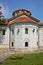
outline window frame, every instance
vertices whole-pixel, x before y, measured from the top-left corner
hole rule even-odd
[[[14,29],[12,29],[12,35],[14,35]]]
[[[32,31],[34,34],[35,30],[35,29],[33,29]]]
[[[5,30],[3,28],[3,33],[1,34],[5,35]]]
[[[25,34],[28,34],[28,28],[25,28]]]
[[[28,42],[25,42],[25,47],[28,47]]]
[[[14,42],[12,42],[12,48],[14,46]]]

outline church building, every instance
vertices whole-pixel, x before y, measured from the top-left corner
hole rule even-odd
[[[24,9],[20,9],[15,11],[11,14],[13,15],[12,19],[8,22],[9,21],[2,23],[0,21],[0,49],[11,49],[15,51],[32,51],[40,49],[43,49],[43,23],[40,23],[40,21],[32,16],[32,13],[29,11]],[[1,13],[1,12],[0,11],[0,13]],[[3,18],[3,17],[2,16],[2,18]]]

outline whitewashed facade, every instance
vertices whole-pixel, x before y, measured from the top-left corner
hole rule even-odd
[[[0,30],[0,48],[9,48],[9,27],[7,26],[8,27],[4,26],[0,26],[1,27],[5,30],[5,35],[3,35],[3,30]]]
[[[32,17],[30,19],[29,16],[30,16],[30,12],[29,11],[25,11],[25,10],[18,10],[20,14],[21,13],[21,11],[23,12],[23,11],[28,12],[28,15],[27,15],[27,13],[24,14],[24,13],[22,15],[19,16],[16,14],[18,17],[17,18],[16,17],[12,20],[7,25],[2,25],[2,24],[0,24],[0,50],[1,48],[5,48],[5,49],[7,48],[7,49],[11,49],[16,51],[33,51],[33,50],[37,50],[41,48],[43,48],[43,25],[38,22],[37,22],[37,20],[34,19],[32,19]],[[17,11],[14,12],[13,15],[16,16],[14,15]],[[5,31],[3,31],[4,29]],[[27,21],[27,20],[29,20]],[[28,15],[29,15],[29,16]],[[19,20],[19,21],[18,21]],[[26,21],[25,20],[26,20]],[[3,34],[4,33],[4,34]]]

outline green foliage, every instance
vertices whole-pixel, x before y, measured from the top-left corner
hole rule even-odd
[[[14,60],[9,58],[2,63],[0,65],[43,65],[43,54],[28,54],[24,55],[24,58],[22,59],[18,59],[16,60],[17,59]]]
[[[0,23],[2,23],[6,22],[6,19],[2,19],[2,21],[0,18]]]
[[[24,54],[16,53],[15,53],[9,58],[14,59],[22,59],[24,56]]]

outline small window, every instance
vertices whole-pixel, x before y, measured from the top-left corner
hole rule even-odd
[[[28,34],[28,28],[25,28],[25,34]]]
[[[3,35],[5,35],[5,30],[3,30]]]
[[[25,47],[28,47],[28,42],[25,42]]]
[[[12,34],[14,34],[14,30],[12,28]]]
[[[19,28],[17,31],[17,35],[20,31],[20,30]]]
[[[35,31],[35,29],[33,29],[33,34]]]
[[[13,48],[14,44],[12,41],[12,46]]]

